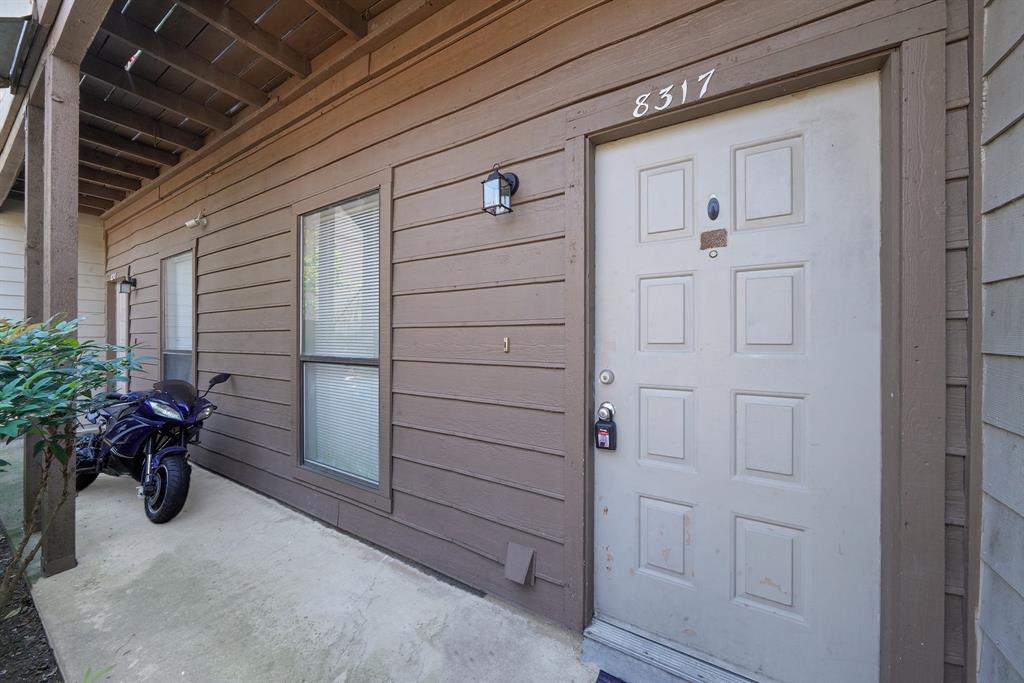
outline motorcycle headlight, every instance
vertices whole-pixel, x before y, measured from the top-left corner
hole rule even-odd
[[[176,408],[166,403],[159,401],[149,400],[147,403],[154,413],[164,418],[178,421],[182,421],[182,415]]]
[[[202,421],[207,419],[213,414],[214,410],[214,406],[207,406],[201,410],[197,417],[197,421]]]

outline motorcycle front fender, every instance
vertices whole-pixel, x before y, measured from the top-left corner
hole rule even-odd
[[[188,453],[186,447],[176,446],[163,448],[152,456],[151,465],[152,469],[151,471],[156,469],[163,458],[174,455],[180,455],[188,459]]]

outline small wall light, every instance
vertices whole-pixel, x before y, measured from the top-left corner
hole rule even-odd
[[[123,294],[130,294],[133,289],[137,287],[137,279],[128,276],[126,276],[118,282],[118,293]]]
[[[511,196],[515,194],[519,186],[519,180],[516,174],[500,172],[499,165],[495,164],[491,173],[482,183],[483,199],[482,210],[494,216],[512,212],[511,203]]]

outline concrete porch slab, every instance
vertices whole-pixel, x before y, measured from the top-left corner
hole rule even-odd
[[[87,672],[114,668],[102,681],[194,682],[533,681],[593,682],[598,670],[579,661],[580,636],[493,600],[468,593],[216,475],[196,467],[188,503],[178,519],[159,527],[147,521],[131,480],[102,477],[78,497],[78,567],[57,576],[38,580],[32,590],[65,679],[80,682]]]

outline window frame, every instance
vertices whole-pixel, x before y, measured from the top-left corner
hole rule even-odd
[[[158,339],[158,375],[155,382],[165,381],[165,369],[164,356],[168,351],[166,347],[165,320],[166,284],[164,274],[164,261],[186,254],[190,254],[191,270],[191,354],[191,371],[188,381],[196,387],[198,374],[197,363],[197,327],[198,323],[197,296],[198,275],[197,270],[197,249],[196,241],[192,240],[188,247],[183,249],[174,249],[160,254],[158,265],[158,279],[159,283],[157,335]],[[131,332],[129,326],[129,339],[131,339]],[[170,350],[171,354],[179,350]]]
[[[291,206],[292,223],[294,332],[293,337],[293,475],[295,479],[337,496],[390,512],[392,504],[391,475],[391,406],[392,402],[391,317],[391,249],[392,215],[391,172],[388,168],[303,199]],[[378,192],[380,217],[379,234],[378,350],[376,363],[363,358],[310,355],[303,355],[303,290],[302,267],[303,239],[302,216],[371,193]],[[378,481],[376,487],[365,481],[304,460],[305,407],[304,402],[304,366],[308,363],[378,367]]]

